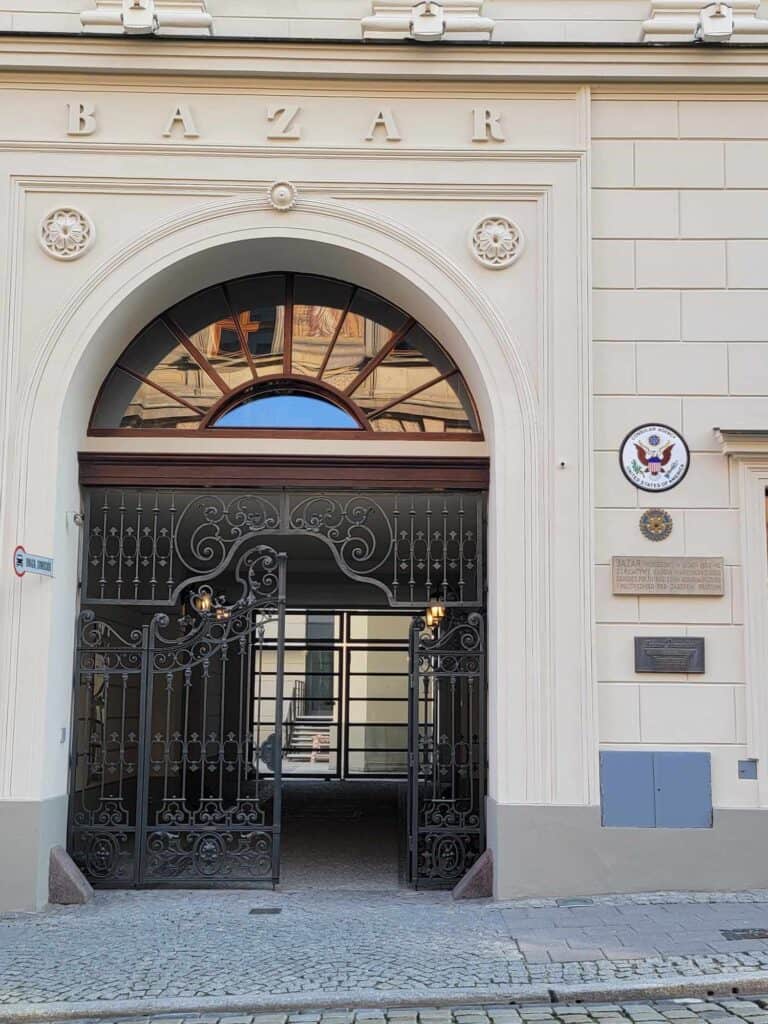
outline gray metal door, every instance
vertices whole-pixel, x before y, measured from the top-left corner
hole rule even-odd
[[[409,880],[414,886],[450,888],[457,883],[485,849],[486,729],[485,622],[481,613],[449,608],[441,624],[434,629],[426,627],[422,619],[416,619],[412,628],[410,653],[408,818],[409,826]]]

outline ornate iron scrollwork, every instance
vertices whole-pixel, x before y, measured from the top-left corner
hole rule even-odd
[[[412,631],[409,718],[410,877],[417,885],[453,885],[480,855],[484,845],[485,746],[485,638],[483,605],[483,498],[482,494],[223,492],[219,494],[109,489],[88,494],[88,540],[84,556],[84,603],[119,607],[120,626],[98,619],[91,608],[81,616],[77,654],[70,850],[91,880],[102,885],[160,881],[203,884],[212,879],[235,884],[277,880],[279,861],[280,774],[282,763],[282,661],[286,594],[284,557],[261,541],[272,535],[319,537],[347,577],[378,587],[391,607],[420,609],[436,601],[448,607],[440,630],[432,632],[420,621]]]
[[[409,728],[411,751],[409,778],[409,839],[411,880],[419,886],[453,887],[482,853],[484,846],[484,802],[486,781],[485,728],[485,628],[482,614],[450,609],[441,625],[434,630],[427,629],[422,619],[414,623],[411,642],[411,685],[409,707]]]
[[[137,628],[124,633],[111,624],[97,619],[92,610],[85,610],[79,618],[78,643],[75,664],[75,702],[73,718],[73,754],[69,830],[71,854],[81,869],[91,878],[100,882],[130,884],[136,878],[137,856],[136,841],[138,794],[140,767],[140,706],[149,630]]]
[[[145,881],[173,881],[177,883],[196,881],[242,882],[271,880],[273,867],[273,842],[271,833],[262,831],[195,831],[173,832],[149,830],[146,839],[146,864]]]
[[[208,582],[230,569],[254,538],[295,534],[318,538],[329,548],[342,574],[380,589],[391,607],[421,608],[431,600],[469,607],[483,604],[483,496],[479,494],[248,492],[197,493],[167,490],[109,489],[88,492],[88,541],[85,552],[84,599],[93,604],[118,602],[160,606],[174,605],[188,586]]]
[[[231,601],[208,586],[189,586],[183,613],[173,620],[165,612],[156,614],[149,625],[123,635],[112,624],[97,620],[92,610],[82,613],[76,664],[77,676],[69,849],[84,872],[96,884],[139,884],[150,881],[251,883],[276,881],[279,876],[279,841],[282,714],[282,655],[285,608],[285,558],[273,549],[260,544],[242,549],[233,570],[239,594]],[[138,616],[140,611],[128,608],[122,614]]]

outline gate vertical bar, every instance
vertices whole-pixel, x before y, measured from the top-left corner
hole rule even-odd
[[[79,610],[75,620],[72,698],[70,721],[68,780],[67,837],[67,850],[71,853],[74,849],[74,825],[75,801],[77,788],[78,746],[78,722],[77,717],[81,683],[81,642],[82,612]]]
[[[418,738],[419,734],[419,661],[418,654],[420,633],[423,623],[420,617],[415,617],[412,623],[410,633],[409,656],[408,730],[408,776],[407,809],[408,831],[407,839],[408,847],[408,880],[411,885],[416,886],[418,877],[417,864],[418,850],[419,758]]]
[[[144,880],[148,826],[152,720],[152,698],[154,686],[153,662],[155,626],[158,619],[165,620],[165,615],[154,615],[150,625],[142,627],[144,657],[140,687],[139,716],[139,740],[137,780],[136,835],[135,863],[136,867],[136,885],[140,886]]]
[[[273,888],[280,882],[280,865],[282,810],[283,721],[283,708],[285,653],[285,631],[287,572],[287,555],[281,552],[278,556],[278,618],[275,696],[275,761],[273,773],[273,815],[272,880]]]

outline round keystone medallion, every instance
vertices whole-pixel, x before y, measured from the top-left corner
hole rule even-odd
[[[666,491],[678,485],[686,475],[690,464],[690,453],[686,442],[676,431],[662,424],[644,424],[631,431],[622,442],[619,453],[619,459],[622,471],[628,480],[640,490],[651,492]]]
[[[284,181],[275,182],[269,187],[267,195],[268,200],[271,206],[275,209],[282,212],[290,210],[295,206],[297,199],[297,189],[292,183]]]
[[[673,521],[671,516],[665,509],[653,508],[644,511],[639,520],[640,531],[645,538],[652,541],[662,541],[669,537],[673,528]]]

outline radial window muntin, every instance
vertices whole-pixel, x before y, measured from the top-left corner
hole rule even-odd
[[[358,286],[315,275],[269,273],[230,280],[189,296],[148,324],[127,346],[105,380],[93,409],[89,433],[102,435],[144,433],[184,436],[207,430],[239,436],[247,433],[290,435],[298,430],[349,437],[433,438],[450,435],[469,440],[482,438],[474,403],[458,368],[438,342],[415,320],[390,302]],[[359,429],[303,425],[233,426],[217,425],[230,411],[267,395],[306,395],[338,407],[355,420]]]

